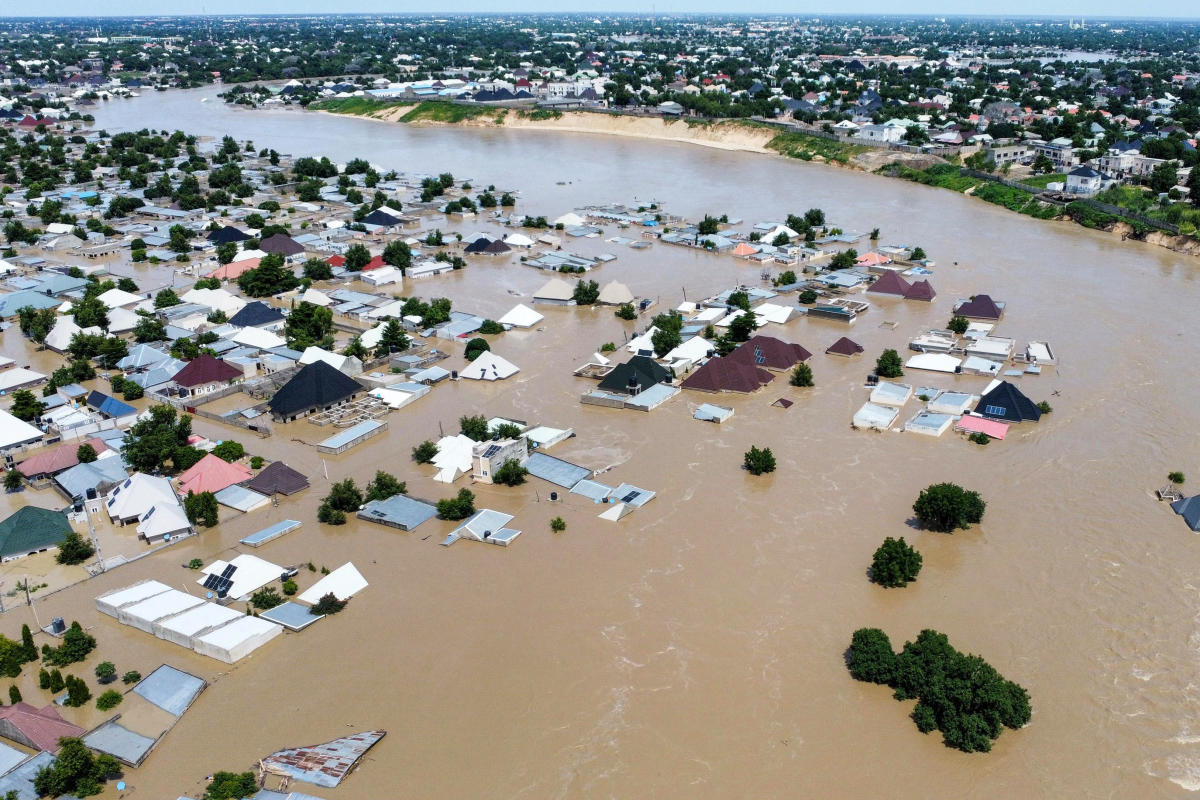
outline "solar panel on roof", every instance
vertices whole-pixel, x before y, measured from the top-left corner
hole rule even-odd
[[[501,450],[501,447],[497,445],[491,445],[485,452],[483,458],[489,458],[491,457]]]
[[[761,348],[756,346],[754,350],[755,356],[755,363],[760,365],[765,364],[766,360],[764,355],[761,350]]]
[[[217,583],[220,579],[216,574],[209,574],[205,579],[202,585],[207,589],[211,590],[215,590]]]
[[[222,578],[230,578],[237,568],[235,565],[229,564],[224,570],[221,575]]]
[[[634,491],[628,494],[622,498],[622,503],[629,503],[635,500],[640,494],[640,492]]]

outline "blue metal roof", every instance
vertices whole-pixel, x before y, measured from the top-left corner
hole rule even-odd
[[[531,475],[567,489],[571,488],[582,480],[592,477],[593,471],[569,462],[538,452],[531,454],[525,465]]]
[[[164,664],[147,676],[134,687],[133,692],[160,708],[177,717],[182,715],[190,706],[207,685],[203,679]]]
[[[300,521],[288,519],[282,521],[248,536],[239,541],[243,544],[256,547],[281,536],[299,527],[302,523]]]

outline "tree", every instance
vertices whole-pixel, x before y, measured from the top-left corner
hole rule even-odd
[[[91,693],[84,681],[74,676],[68,675],[65,679],[66,688],[68,693],[67,698],[63,704],[69,707],[81,707],[87,703],[92,697]]]
[[[59,549],[56,558],[57,563],[67,565],[78,565],[93,557],[95,551],[92,543],[77,532],[71,530],[59,545]]]
[[[253,607],[262,610],[268,610],[276,607],[286,602],[285,598],[281,596],[275,586],[269,585],[256,590],[251,596],[250,602]]]
[[[165,470],[169,462],[179,469],[186,469],[179,462],[178,457],[183,449],[188,446],[188,440],[191,435],[191,417],[186,415],[178,416],[175,407],[165,404],[149,407],[149,417],[134,424],[128,431],[122,451],[125,462],[136,471],[151,473]]]
[[[485,319],[483,323],[481,324],[478,332],[485,335],[497,335],[503,333],[505,329],[503,326],[491,319]]]
[[[385,324],[376,349],[376,356],[386,355],[395,352],[401,352],[409,348],[410,342],[399,321],[395,319],[389,319]]]
[[[550,520],[550,527],[553,532],[562,532],[566,530],[567,526],[566,522],[562,518],[560,515],[555,517]]]
[[[345,512],[357,511],[364,501],[362,493],[356,486],[353,478],[347,478],[331,485],[329,494],[322,501],[334,510]]]
[[[877,360],[876,369],[876,373],[879,377],[886,378],[895,378],[903,376],[902,362],[900,357],[896,350],[892,349],[885,349],[881,355]]]
[[[401,270],[401,274],[406,274],[407,269],[411,266],[411,248],[403,241],[398,239],[390,242],[385,246],[382,255],[382,261]]]
[[[18,309],[19,326],[23,334],[36,343],[42,344],[49,333],[57,323],[58,319],[55,308],[35,309],[29,305]]]
[[[491,435],[487,418],[482,415],[460,416],[460,433],[475,441],[485,441],[491,438]]]
[[[813,208],[805,212],[804,219],[807,226],[811,228],[824,226],[825,222],[825,216],[823,210],[818,208]]]
[[[242,798],[249,797],[259,791],[253,772],[236,773],[220,771],[214,774],[206,790],[204,800],[238,800]]]
[[[798,363],[791,374],[790,384],[795,387],[812,387],[814,384],[812,370],[810,366],[804,363]]]
[[[749,312],[744,312],[729,323],[729,333],[731,338],[737,342],[744,342],[750,339],[753,332],[757,327],[757,322],[754,315]]]
[[[52,669],[49,673],[48,689],[51,693],[56,694],[64,690],[65,686],[65,680],[58,669]]]
[[[508,486],[516,486],[524,483],[528,470],[515,459],[508,459],[494,472],[492,477],[494,482]]]
[[[600,291],[597,281],[587,280],[579,280],[575,285],[572,296],[577,305],[584,306],[589,306],[593,305],[597,302]]]
[[[310,607],[310,614],[317,616],[335,614],[343,610],[347,604],[348,600],[339,599],[334,593],[330,592],[322,596],[317,603]]]
[[[720,220],[710,215],[706,214],[702,220],[698,223],[697,228],[699,235],[712,235],[717,234],[719,230]]]
[[[190,491],[184,501],[184,507],[188,520],[193,524],[211,528],[217,525],[219,521],[219,509],[215,494],[209,491],[197,493]]]
[[[809,289],[805,289],[799,293],[798,302],[806,305],[810,305],[816,302],[818,298],[818,294],[815,290]]]
[[[4,488],[9,492],[14,492],[22,488],[23,484],[23,476],[21,472],[15,468],[6,471],[4,475]]]
[[[907,544],[903,537],[896,539],[888,536],[883,543],[874,553],[871,571],[871,581],[890,588],[902,587],[915,580],[921,568],[923,559],[919,552]]]
[[[167,308],[181,304],[182,302],[178,295],[172,288],[168,287],[161,290],[154,296],[154,307],[157,309]]]
[[[110,683],[116,679],[117,670],[114,664],[109,661],[104,661],[97,665],[94,671],[98,681],[102,684]]]
[[[80,738],[64,737],[59,740],[59,748],[56,759],[48,765],[39,769],[34,777],[33,786],[38,796],[58,797],[64,795],[84,797],[101,793],[104,782],[122,773],[120,763],[111,755],[105,753],[95,757]],[[82,686],[82,692],[88,694],[86,684],[76,678],[76,682]],[[74,705],[83,705],[86,700]]]
[[[977,492],[966,490],[954,483],[941,483],[928,486],[920,494],[912,507],[916,517],[923,527],[938,532],[950,533],[959,528],[966,528],[971,524],[980,522],[986,507],[986,503]]]
[[[10,411],[18,419],[28,422],[40,417],[46,408],[46,404],[42,402],[31,392],[27,390],[21,389],[13,393]]]
[[[97,360],[104,369],[113,369],[119,361],[128,355],[128,346],[124,340],[115,336],[110,336],[102,340],[97,355]]]
[[[169,238],[168,247],[174,252],[182,254],[191,250],[190,238],[192,233],[184,226],[176,224],[169,229]]]
[[[743,467],[754,476],[774,472],[776,468],[775,458],[770,448],[759,448],[753,445],[744,455]]]
[[[15,678],[21,674],[24,661],[24,649],[21,643],[11,640],[0,634],[0,676]]]
[[[1186,185],[1189,190],[1189,200],[1193,206],[1200,208],[1200,170],[1193,166],[1189,174]]]
[[[947,324],[947,329],[958,335],[965,334],[969,327],[969,320],[963,316],[957,315],[953,315]]]
[[[107,306],[95,296],[87,296],[73,305],[71,311],[77,325],[84,328],[91,327],[98,327],[104,330],[108,329],[109,322],[107,314]]]
[[[303,268],[303,276],[313,281],[333,279],[332,267],[327,261],[320,259],[308,259]]]
[[[792,270],[786,270],[776,277],[773,282],[775,286],[794,286],[798,281],[796,273]]]
[[[288,316],[285,323],[284,334],[288,340],[288,347],[302,351],[311,345],[324,347],[332,345],[332,333],[333,317],[332,310],[305,301],[298,304]]]
[[[77,461],[81,463],[91,463],[97,460],[98,456],[92,444],[84,443],[77,448],[76,455]]]
[[[122,291],[128,292],[136,294],[140,291],[135,281],[129,277],[120,277],[117,281],[116,288]]]
[[[1033,174],[1048,174],[1054,172],[1055,167],[1052,161],[1043,153],[1038,153],[1034,159],[1031,166]]]
[[[244,447],[241,443],[231,440],[225,440],[212,449],[212,454],[225,461],[232,463],[237,461],[244,457],[245,453]]]
[[[830,268],[834,270],[848,269],[855,266],[858,256],[856,250],[852,248],[847,250],[836,253],[830,260]]]
[[[397,495],[406,493],[406,483],[398,480],[392,475],[384,471],[377,471],[372,481],[367,484],[365,499],[369,501],[377,500],[382,501]]]
[[[348,271],[355,272],[359,272],[370,262],[372,257],[366,247],[358,242],[350,246],[344,255],[345,259],[345,266]]]
[[[633,305],[628,303],[623,304],[614,312],[617,317],[623,320],[630,321],[636,319],[637,315],[637,311]]]
[[[289,291],[299,286],[300,281],[291,269],[286,266],[283,256],[277,253],[271,253],[262,258],[258,266],[239,275],[237,281],[238,288],[250,297],[263,297]]]
[[[38,651],[35,645],[30,628],[27,624],[22,624],[21,638],[22,660],[25,662],[32,662],[37,660],[39,656]]]
[[[235,258],[238,252],[238,245],[234,242],[223,242],[216,247],[216,255],[218,263],[222,265],[226,265],[232,262]]]
[[[361,336],[354,336],[342,352],[343,355],[360,359],[365,359],[369,357],[369,352],[361,340]]]
[[[123,700],[122,693],[114,689],[109,689],[101,694],[97,699],[96,704],[97,709],[103,711],[108,711],[120,704]]]
[[[1149,185],[1152,191],[1157,194],[1164,194],[1177,185],[1178,181],[1177,167],[1173,161],[1165,161],[1155,166],[1149,179]]]
[[[465,357],[468,361],[472,361],[484,352],[491,350],[490,345],[485,339],[476,337],[468,341],[465,350]]]
[[[910,260],[915,261],[924,261],[927,257],[925,251],[920,247],[915,247],[910,254]]]
[[[455,521],[465,519],[475,513],[474,501],[475,495],[467,489],[462,488],[455,497],[439,500],[436,505],[438,515],[444,519]]]
[[[9,692],[10,704],[14,705],[22,701],[22,696],[18,687],[13,683],[9,688]]]
[[[882,630],[875,628],[863,628],[855,631],[852,637],[851,644],[846,656],[847,665],[852,676],[857,680],[880,684],[890,684],[895,673],[896,657],[888,637]]]
[[[1184,473],[1180,471],[1173,471],[1168,474],[1168,479],[1172,484],[1180,485],[1184,483],[1186,479]]]
[[[924,129],[917,125],[910,125],[906,127],[903,137],[904,141],[911,145],[918,146],[929,142],[929,138],[928,134]]]
[[[412,456],[415,461],[420,464],[431,463],[438,452],[437,444],[429,440],[425,440],[412,449]]]
[[[166,332],[164,323],[156,317],[150,316],[144,316],[138,322],[133,330],[134,340],[139,343],[146,343],[164,340],[166,337]]]

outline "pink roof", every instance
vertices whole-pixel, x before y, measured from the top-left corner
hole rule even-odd
[[[737,245],[732,252],[733,255],[738,256],[745,256],[752,255],[758,252],[758,248],[744,242]]]
[[[858,257],[856,261],[856,265],[863,266],[873,266],[884,265],[892,263],[892,259],[876,252],[868,252]]]
[[[235,279],[244,273],[259,266],[261,259],[257,258],[250,258],[223,265],[207,273],[205,277],[213,277],[225,280],[231,280]]]
[[[85,443],[91,445],[97,454],[101,453],[109,449],[101,439],[91,438],[82,443],[76,441],[63,444],[56,448],[38,453],[17,464],[17,468],[26,478],[31,478],[36,475],[47,474],[53,475],[75,466],[79,463],[77,456],[78,447]]]
[[[0,720],[4,720],[27,741],[20,742],[54,754],[59,750],[58,740],[63,737],[81,737],[86,731],[82,728],[65,721],[51,705],[38,709],[24,702],[20,702],[0,709]]]
[[[206,491],[214,493],[233,485],[252,478],[252,472],[245,466],[227,462],[210,453],[178,477],[180,493],[185,495],[190,492],[201,493]]]
[[[981,432],[995,439],[1004,440],[1008,428],[1008,424],[976,416],[964,415],[955,426],[956,430],[971,432]]]

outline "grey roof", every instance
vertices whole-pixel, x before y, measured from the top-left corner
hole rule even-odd
[[[302,525],[300,521],[287,519],[275,524],[248,536],[240,540],[241,544],[257,547],[296,529]]]
[[[356,515],[361,519],[410,531],[437,514],[436,507],[403,494],[399,494],[385,500],[378,500],[367,503]]]
[[[592,477],[593,471],[572,463],[541,453],[536,452],[531,454],[525,465],[531,475],[567,489],[571,488],[581,481]]]
[[[584,479],[575,484],[570,490],[571,493],[578,494],[598,502],[606,499],[612,493],[613,488],[595,481]]]
[[[147,676],[134,687],[134,692],[160,708],[177,717],[184,713],[207,686],[206,680],[164,664]]]
[[[261,618],[277,623],[292,631],[299,631],[324,617],[310,613],[310,607],[299,603],[289,601],[259,614]]]
[[[28,757],[25,753],[4,743],[0,742],[0,775],[3,775],[24,761]]]
[[[70,498],[84,497],[88,489],[99,489],[106,485],[114,485],[128,478],[125,465],[120,457],[110,457],[87,463],[81,463],[64,471],[56,476],[54,480]]]
[[[38,800],[39,795],[35,790],[33,784],[34,777],[40,769],[48,766],[54,762],[54,756],[46,752],[40,752],[15,769],[0,777],[0,797],[11,791],[16,791],[18,800]]]
[[[170,358],[169,354],[142,342],[130,348],[127,356],[118,361],[116,366],[123,370],[131,370],[140,369],[161,362]]]
[[[1200,531],[1200,495],[1193,495],[1192,497],[1181,499],[1172,503],[1171,508],[1179,515],[1183,517],[1185,522],[1192,531]]]
[[[83,736],[84,743],[91,749],[112,755],[124,763],[138,765],[143,761],[155,744],[156,739],[132,731],[124,727],[114,720],[110,720]]]
[[[653,499],[656,493],[652,491],[643,489],[627,483],[622,483],[612,493],[610,500],[614,502],[622,502],[635,507],[641,507]]]
[[[231,485],[215,493],[216,500],[221,504],[245,513],[255,508],[261,503],[267,500],[266,496],[247,488],[236,485]]]
[[[262,764],[273,772],[282,772],[302,781],[324,787],[336,787],[364,754],[387,734],[383,730],[374,730],[355,734],[317,745],[278,751],[262,759]]]

